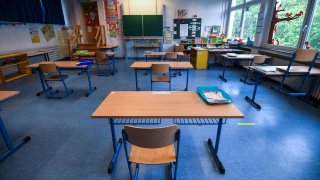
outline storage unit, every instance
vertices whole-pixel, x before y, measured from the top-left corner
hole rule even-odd
[[[203,48],[192,48],[191,51],[190,59],[192,64],[193,65],[195,69],[207,69],[208,63],[208,50]]]
[[[28,58],[26,53],[14,53],[12,54],[0,55],[0,85],[14,80],[31,74],[31,72],[29,68],[26,67],[29,65]],[[12,67],[15,66],[16,66],[18,70],[18,72],[17,73],[5,75],[4,70],[7,68]]]

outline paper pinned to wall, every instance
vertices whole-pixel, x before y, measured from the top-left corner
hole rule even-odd
[[[188,24],[180,24],[180,37],[188,36]]]

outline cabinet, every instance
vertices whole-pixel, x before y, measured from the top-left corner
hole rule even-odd
[[[0,55],[0,85],[14,80],[31,74],[30,70],[27,66],[29,65],[28,58],[26,53],[12,53],[14,54],[10,54]],[[16,66],[18,70],[18,72],[17,73],[5,75],[4,70],[14,66]]]
[[[193,48],[191,49],[190,60],[192,64],[195,69],[207,69],[208,63],[208,50],[203,48]]]

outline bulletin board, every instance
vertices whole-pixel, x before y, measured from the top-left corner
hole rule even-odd
[[[187,39],[193,39],[196,37],[200,37],[201,35],[201,18],[191,18],[189,19],[174,19],[174,30],[173,35],[174,33],[174,39],[180,39],[183,37],[185,37]]]

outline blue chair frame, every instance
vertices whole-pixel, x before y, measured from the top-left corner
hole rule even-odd
[[[136,168],[134,174],[133,173],[132,168],[132,164],[129,160],[129,154],[127,145],[128,137],[124,129],[122,131],[123,143],[125,151],[127,163],[129,171],[130,179],[133,180],[138,180],[139,171],[140,167],[140,164],[136,164]],[[176,162],[172,163],[169,164],[170,171],[170,175],[169,179],[172,180],[176,180],[177,178],[178,161],[180,144],[180,129],[178,129],[175,135],[176,147]]]
[[[307,61],[305,62],[310,62],[309,65],[308,71],[303,73],[303,75],[295,73],[290,73],[290,69],[293,65],[294,62],[304,62],[300,60],[296,60],[299,50],[297,50],[293,55],[285,73],[281,81],[279,88],[274,88],[281,92],[286,94],[290,96],[306,96],[307,94],[306,92],[302,92],[307,79],[308,79],[310,72],[314,65],[318,55],[318,53],[315,53],[315,55],[311,61]],[[298,92],[288,92],[284,90],[285,80],[290,76],[303,76],[303,78],[299,88],[297,91]],[[305,50],[308,51],[308,49]],[[302,50],[301,48],[300,51]]]

